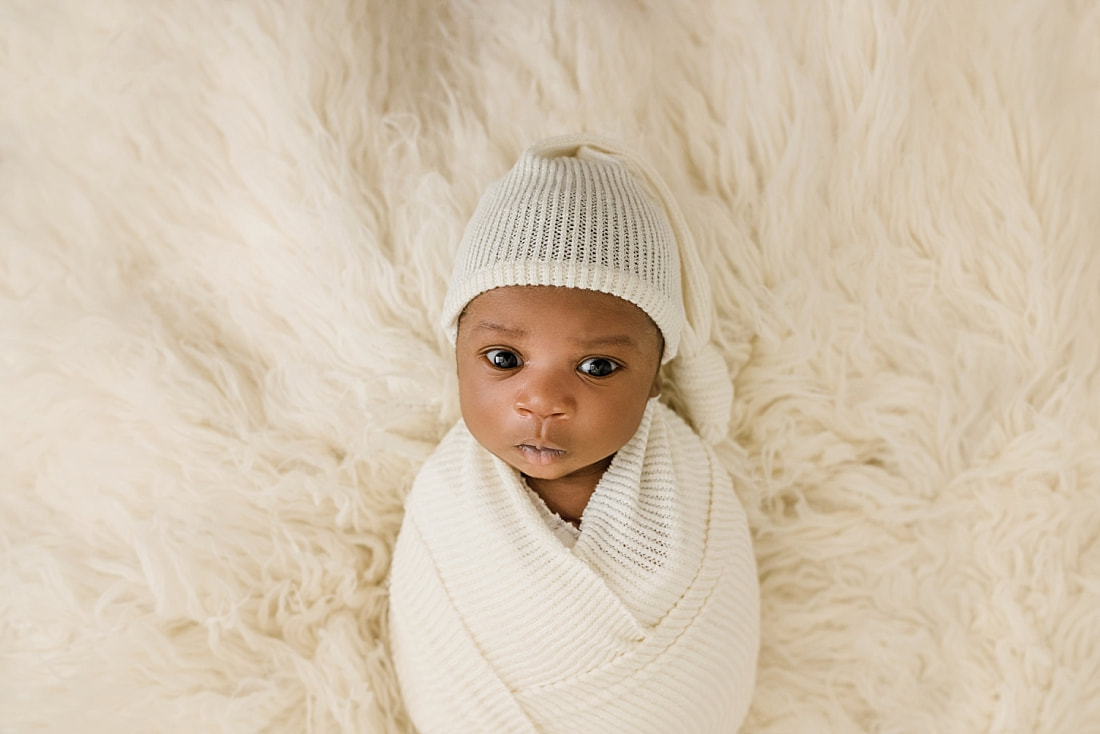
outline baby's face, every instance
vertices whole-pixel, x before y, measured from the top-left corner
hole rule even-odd
[[[598,480],[614,455],[637,431],[648,399],[660,392],[658,373],[662,347],[658,330],[645,313],[631,303],[608,294],[571,288],[516,286],[487,291],[470,302],[460,320],[456,348],[462,416],[472,435],[488,450],[525,475],[547,481],[591,475]]]

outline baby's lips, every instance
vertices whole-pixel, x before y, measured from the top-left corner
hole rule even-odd
[[[556,463],[563,460],[567,452],[561,449],[549,448],[537,448],[527,443],[519,444],[516,449],[523,458],[526,463],[537,466],[545,466]]]
[[[565,452],[565,449],[551,443],[532,439],[520,442],[517,446],[524,447],[528,447],[540,451],[552,451]]]

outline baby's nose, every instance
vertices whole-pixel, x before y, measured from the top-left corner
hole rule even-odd
[[[575,400],[569,385],[569,376],[559,374],[555,372],[529,370],[516,395],[515,410],[522,415],[530,415],[542,419],[568,416],[575,408]]]

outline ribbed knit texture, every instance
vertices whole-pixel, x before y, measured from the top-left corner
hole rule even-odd
[[[595,153],[583,158],[559,154],[570,149],[551,155],[537,145],[525,151],[508,175],[488,187],[465,231],[443,313],[443,323],[453,336],[459,314],[473,297],[490,289],[514,285],[562,286],[607,292],[635,304],[652,318],[665,337],[666,361],[676,354],[684,319],[677,248],[666,214],[642,190],[639,182],[619,159]]]
[[[464,232],[440,321],[453,342],[459,318],[466,305],[480,293],[505,286],[556,286],[601,291],[627,300],[645,311],[661,331],[665,342],[664,362],[672,362],[672,373],[686,406],[690,422],[707,442],[714,443],[727,434],[733,385],[724,361],[710,344],[713,309],[709,281],[684,218],[663,179],[642,159],[613,141],[589,135],[572,135],[546,139],[525,150],[511,170],[486,190]]]
[[[461,422],[450,432],[422,470],[410,494],[392,565],[390,619],[395,663],[408,709],[420,732],[599,732],[734,732],[741,723],[751,698],[759,639],[759,597],[753,553],[744,514],[726,476],[710,452],[682,420],[657,400],[651,400],[637,434],[615,457],[584,512],[581,534],[572,550],[564,547],[540,517],[515,471],[478,445]]]

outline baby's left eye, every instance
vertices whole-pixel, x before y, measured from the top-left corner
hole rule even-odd
[[[589,376],[596,377],[604,377],[608,376],[621,367],[620,365],[609,359],[596,357],[584,360],[577,366],[578,371]]]

